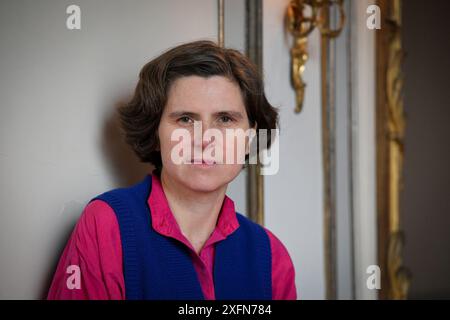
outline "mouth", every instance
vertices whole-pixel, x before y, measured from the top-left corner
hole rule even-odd
[[[193,165],[203,167],[212,167],[216,165],[217,164],[215,160],[211,159],[191,159],[191,160],[190,164]]]

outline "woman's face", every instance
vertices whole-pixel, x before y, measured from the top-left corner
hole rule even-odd
[[[227,135],[236,132],[246,132],[249,128],[249,121],[239,86],[224,76],[214,76],[207,78],[196,76],[187,76],[179,78],[172,83],[168,96],[168,100],[162,115],[159,127],[160,148],[163,166],[163,172],[173,181],[195,191],[204,192],[210,192],[226,186],[230,182],[238,175],[242,168],[242,159],[248,151],[249,139],[235,136]],[[190,134],[180,138],[179,132]],[[180,158],[184,161],[180,165]],[[201,125],[200,135],[198,135],[200,126]]]

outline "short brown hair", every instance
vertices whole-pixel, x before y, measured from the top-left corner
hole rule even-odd
[[[127,143],[131,146],[141,161],[151,163],[157,168],[163,167],[159,147],[158,129],[161,117],[168,98],[170,86],[175,80],[181,77],[194,75],[204,77],[208,77],[218,75],[227,77],[239,85],[251,127],[257,124],[257,129],[276,129],[278,125],[278,110],[269,103],[265,97],[262,77],[255,65],[244,55],[237,50],[221,47],[211,41],[201,41],[186,43],[175,47],[165,52],[149,62],[140,70],[139,79],[133,97],[128,103],[119,109],[120,119]],[[269,130],[267,137],[267,148],[271,146],[271,135]]]

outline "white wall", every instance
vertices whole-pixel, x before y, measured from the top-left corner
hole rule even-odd
[[[335,56],[334,91],[335,101],[336,129],[336,216],[337,274],[337,299],[350,299],[354,298],[354,274],[353,267],[354,262],[353,249],[352,181],[352,160],[351,135],[352,131],[351,120],[352,103],[351,98],[351,73],[352,65],[350,40],[351,34],[350,30],[353,22],[353,18],[351,14],[351,8],[352,2],[345,1],[346,23],[341,33],[338,37],[331,41],[331,47],[334,48]],[[337,8],[335,6],[335,18],[338,18]]]
[[[0,204],[0,299],[35,299],[45,295],[58,258],[67,238],[84,206],[93,196],[115,186],[131,184],[141,178],[147,168],[139,165],[136,159],[121,141],[113,115],[115,108],[132,94],[141,67],[162,50],[181,42],[202,38],[217,39],[217,6],[215,1],[203,0],[178,1],[174,0],[157,1],[141,0],[125,1],[115,0],[75,1],[81,7],[82,29],[77,31],[66,30],[66,7],[75,2],[58,0],[36,1],[0,1]]]
[[[236,49],[245,54],[246,46],[245,47],[246,29],[245,20],[246,16],[245,7],[245,1],[239,0],[226,0],[224,3],[224,31],[225,35],[224,40],[225,47]],[[247,195],[246,191],[247,179],[247,170],[243,170],[239,176],[228,186],[227,195],[235,202],[235,210],[247,216]]]
[[[368,290],[366,282],[368,276],[366,272],[368,265],[377,265],[377,242],[376,187],[376,175],[375,148],[376,144],[375,133],[375,91],[376,87],[375,78],[375,31],[367,28],[366,23],[367,15],[365,9],[374,2],[370,0],[352,1],[352,41],[351,46],[353,62],[352,75],[352,95],[353,113],[352,117],[353,143],[353,165],[354,169],[353,180],[354,189],[353,207],[354,219],[355,293],[356,299],[377,299],[377,290]]]
[[[266,226],[278,236],[286,246],[293,260],[296,270],[296,284],[299,299],[325,299],[323,226],[323,192],[321,129],[320,72],[320,43],[317,29],[309,38],[309,57],[304,76],[307,86],[303,111],[299,114],[294,114],[295,96],[290,83],[290,37],[285,34],[283,27],[284,14],[289,2],[288,0],[264,0],[264,30],[263,47],[266,88],[269,101],[280,109],[280,169],[276,175],[265,177],[265,208]]]

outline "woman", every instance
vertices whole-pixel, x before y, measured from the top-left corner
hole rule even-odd
[[[235,50],[222,48],[210,41],[197,41],[178,46],[164,53],[144,66],[132,100],[120,110],[121,121],[127,141],[142,161],[153,164],[156,169],[137,185],[107,192],[93,199],[84,210],[61,257],[47,299],[296,299],[294,268],[286,248],[270,231],[256,224],[235,211],[234,203],[226,194],[227,185],[238,176],[244,165],[237,159],[243,156],[248,162],[251,140],[247,135],[244,148],[236,147],[236,136],[229,138],[225,133],[258,129],[276,129],[279,114],[268,102],[264,94],[263,82],[254,65],[243,55]],[[198,126],[204,131],[216,132],[215,139],[205,135],[195,138]],[[175,132],[187,133],[190,140],[186,143],[173,138]],[[230,153],[233,161],[224,160]]]

